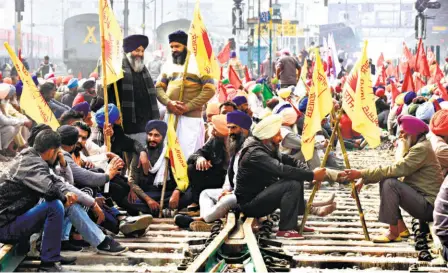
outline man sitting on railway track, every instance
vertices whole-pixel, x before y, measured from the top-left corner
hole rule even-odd
[[[346,170],[340,174],[350,181],[361,178],[355,185],[359,192],[363,185],[380,182],[380,195],[381,201],[379,215],[379,221],[390,225],[389,230],[386,234],[378,238],[374,239],[374,242],[381,243],[397,242],[401,241],[403,237],[409,237],[409,232],[404,222],[400,211],[400,207],[406,211],[412,216],[422,221],[432,221],[433,217],[434,202],[443,180],[441,169],[431,145],[430,141],[426,139],[426,135],[429,131],[428,126],[422,121],[412,116],[406,115],[398,117],[398,124],[400,127],[400,138],[405,139],[408,144],[409,150],[402,160],[396,161],[393,165],[382,167],[377,167],[361,170]],[[404,177],[403,182],[397,179]]]
[[[303,239],[302,235],[296,231],[298,215],[304,212],[305,207],[303,181],[314,181],[318,184],[325,179],[326,169],[320,168],[311,171],[303,164],[289,156],[279,153],[279,144],[282,140],[280,130],[282,123],[282,117],[278,115],[272,115],[265,118],[253,128],[253,137],[249,137],[245,142],[241,151],[237,176],[235,195],[242,212],[249,217],[262,217],[268,215],[277,209],[281,209],[279,228],[277,238]],[[313,212],[323,216],[334,211],[334,206],[328,206],[324,208],[315,209]]]
[[[49,165],[54,165],[57,159],[61,143],[59,134],[48,129],[36,136],[33,147],[24,150],[16,157],[9,171],[0,178],[0,243],[16,243],[20,241],[29,241],[29,237],[34,233],[44,230],[44,234],[42,239],[40,271],[58,272],[62,271],[61,261],[72,263],[74,260],[63,259],[60,255],[61,247],[61,238],[64,215],[64,207],[70,207],[76,202],[77,196],[70,192],[62,193],[60,186],[61,181],[55,176],[50,173]],[[39,203],[40,198],[46,198],[43,202]]]
[[[214,189],[207,189],[201,192],[199,200],[200,208],[200,217],[193,217],[178,214],[175,218],[175,223],[182,228],[189,228],[194,231],[209,231],[212,226],[207,224],[219,219],[225,217],[229,210],[235,208],[237,204],[236,196],[233,191],[235,188],[237,169],[238,170],[239,155],[242,145],[247,138],[249,134],[252,123],[251,117],[240,111],[234,111],[227,114],[226,118],[227,122],[227,127],[229,136],[227,142],[226,149],[230,156],[230,162],[223,187]]]
[[[70,110],[71,108],[59,102],[54,99],[56,92],[56,87],[54,83],[50,82],[45,82],[44,84],[40,85],[40,89],[39,90],[42,96],[50,108],[57,119],[59,119],[63,113]]]
[[[125,207],[128,211],[135,210],[154,215],[157,215],[160,209],[160,204],[162,189],[165,178],[164,176],[167,168],[168,175],[166,179],[166,189],[164,197],[164,207],[168,207],[171,209],[181,209],[187,207],[191,202],[191,193],[189,189],[183,193],[177,188],[176,182],[172,175],[170,165],[165,157],[167,145],[164,141],[167,131],[167,124],[163,121],[158,120],[148,121],[146,126],[147,140],[146,152],[148,153],[152,167],[149,174],[145,175],[143,170],[140,166],[138,156],[134,154],[130,168],[129,181],[130,189],[128,197],[123,203],[128,203]]]
[[[431,133],[429,137],[433,149],[436,155],[438,161],[442,169],[442,173],[445,178],[448,171],[448,114],[448,110],[439,110],[439,111],[435,113],[430,122],[430,127]]]

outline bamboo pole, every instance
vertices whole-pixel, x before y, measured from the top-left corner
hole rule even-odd
[[[365,238],[368,241],[370,241],[369,233],[367,227],[364,217],[364,215],[363,211],[359,197],[359,195],[355,187],[355,182],[351,180],[352,191],[357,207],[359,214],[360,220],[362,225]],[[342,152],[344,157],[344,161],[347,169],[350,169],[350,164],[345,146],[343,139],[343,138],[340,132],[340,127],[338,125],[334,127],[337,129],[338,137],[341,147]]]
[[[168,168],[168,160],[166,160],[165,167],[165,171],[163,184],[159,209],[159,218],[161,218],[163,213],[164,201],[164,197],[166,189],[166,183],[168,176],[169,173]],[[186,80],[186,76],[188,69],[190,55],[190,51],[188,49],[187,52],[186,59],[184,67],[184,72],[181,85],[179,97],[179,101],[182,101],[183,97],[185,81]],[[176,132],[178,122],[178,118],[179,117],[175,116],[174,129]]]
[[[317,194],[318,188],[318,184],[315,184],[308,200],[304,214],[302,218],[302,221],[299,232],[302,234],[309,214],[316,192]],[[326,149],[324,157],[321,162],[321,168],[325,167],[329,155],[332,149],[333,144],[336,137],[336,130],[333,130],[330,139],[329,143]],[[336,126],[338,126],[338,121],[342,115],[342,111],[338,114]]]

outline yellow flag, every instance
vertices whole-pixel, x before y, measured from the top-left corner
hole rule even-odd
[[[220,79],[220,69],[217,61],[213,51],[212,45],[205,26],[201,16],[199,4],[199,0],[197,0],[194,12],[193,20],[192,20],[189,31],[188,44],[188,49],[194,54],[198,67],[201,76],[205,76],[208,75],[214,79]]]
[[[187,161],[186,161],[179,142],[177,136],[175,129],[174,130],[175,116],[170,113],[168,121],[167,142],[168,148],[166,157],[170,159],[172,173],[176,182],[178,189],[184,192],[188,188],[189,182],[187,169],[188,169]]]
[[[371,80],[370,67],[367,55],[367,41],[366,41],[363,49],[363,53],[361,57],[355,65],[344,86],[342,96],[343,102],[342,107],[352,121],[352,128],[363,136],[371,148],[374,148],[381,144],[380,135],[380,130],[378,126],[378,120],[375,102],[375,96],[372,89],[372,84]]]
[[[123,37],[120,26],[117,21],[115,17],[112,9],[109,0],[99,0],[99,18],[100,32],[103,37],[104,35],[104,46],[106,61],[106,77],[108,85],[113,83],[124,77],[123,76],[122,66],[123,48]]]
[[[331,112],[333,105],[331,94],[328,86],[327,79],[318,50],[316,50],[316,60],[313,72],[313,85],[310,89],[308,97],[308,102],[306,111],[302,137],[302,147],[301,149],[306,161],[310,160],[313,156],[315,140],[315,134],[321,130],[321,121]]]
[[[31,76],[22,63],[18,58],[13,50],[6,41],[4,45],[9,54],[12,61],[16,69],[19,76],[23,83],[23,89],[22,94],[20,100],[20,105],[22,110],[32,119],[37,123],[44,123],[50,126],[54,131],[59,127],[59,123],[55,117],[52,111],[45,101],[32,79]]]

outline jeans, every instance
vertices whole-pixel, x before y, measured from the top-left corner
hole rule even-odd
[[[105,237],[103,233],[93,221],[89,217],[86,211],[78,204],[75,204],[66,209],[66,216],[70,221],[69,223],[73,225],[76,229],[91,246],[97,247],[100,243],[104,241]],[[63,235],[63,240],[67,240],[66,236],[67,233],[62,234],[62,232],[58,233]],[[66,227],[64,227],[64,231],[67,231]]]
[[[37,205],[23,214],[7,225],[0,227],[0,242],[5,243],[16,243],[25,239],[29,239],[32,234],[39,232],[43,229],[42,245],[41,250],[41,262],[56,262],[60,261],[61,240],[59,236],[54,236],[54,234],[61,234],[62,230],[64,215],[64,207],[61,201],[57,200],[45,201]]]

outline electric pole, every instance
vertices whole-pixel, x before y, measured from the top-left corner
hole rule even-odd
[[[258,0],[258,37],[258,76],[261,77],[261,21],[261,0]],[[268,75],[270,75],[269,73]]]
[[[129,0],[124,0],[124,12],[123,10],[124,16],[124,37],[127,37],[128,35],[128,30],[129,24],[128,26],[129,20]]]
[[[143,0],[143,4],[142,8],[143,12],[142,27],[142,34],[145,35],[145,24],[146,20],[145,22],[146,5],[146,1],[144,0]]]
[[[15,28],[15,51],[18,52],[18,51],[21,47],[21,21],[23,20],[23,16],[21,14],[24,10],[24,0],[15,0],[15,9],[16,13]]]
[[[272,73],[273,69],[272,64],[273,64],[272,55],[272,40],[273,22],[273,17],[272,19],[273,13],[272,0],[269,0],[269,21],[269,54],[269,73]]]

